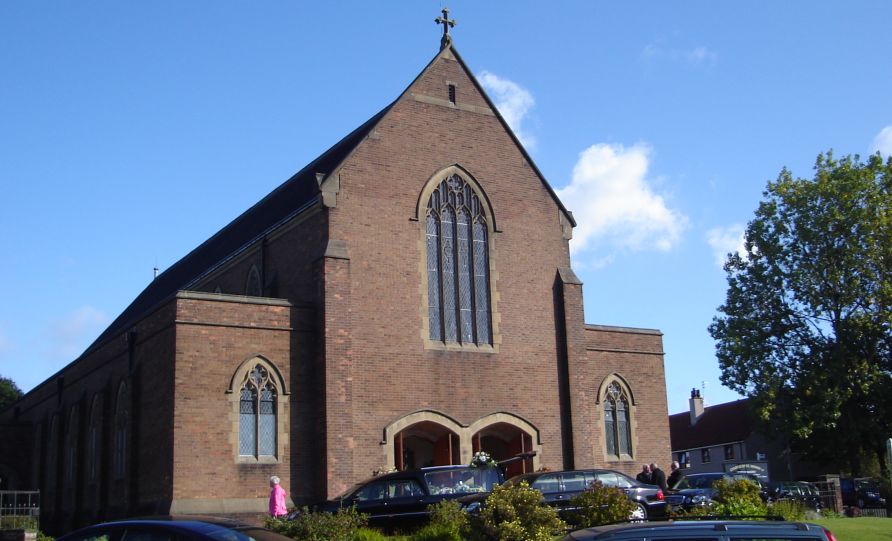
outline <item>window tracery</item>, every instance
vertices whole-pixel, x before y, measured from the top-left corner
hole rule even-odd
[[[615,380],[607,387],[606,394],[603,404],[604,408],[604,426],[607,454],[615,458],[632,457],[632,443],[629,401],[624,390]]]
[[[482,202],[470,184],[457,174],[452,174],[440,182],[429,196],[426,212],[426,239],[429,333],[429,339],[446,343],[486,345],[492,344],[491,315],[489,285],[489,252],[487,219]]]
[[[277,406],[278,390],[268,370],[258,363],[248,372],[240,388],[239,407],[239,456],[262,457],[275,457],[277,441]]]

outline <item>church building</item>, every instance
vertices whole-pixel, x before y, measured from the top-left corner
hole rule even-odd
[[[452,44],[446,12],[440,51],[395,100],[153,280],[82,355],[0,414],[0,471],[13,490],[41,490],[42,527],[53,532],[114,517],[153,514],[259,514],[266,511],[269,475],[278,475],[295,505],[334,496],[377,471],[469,462],[480,449],[500,459],[526,454],[508,473],[603,466],[635,475],[641,463],[671,459],[661,333],[657,330],[585,324],[582,284],[571,268],[569,244],[575,222]]]

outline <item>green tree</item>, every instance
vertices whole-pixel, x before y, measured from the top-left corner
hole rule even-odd
[[[0,412],[1,412],[23,395],[21,389],[17,386],[13,380],[0,376]]]
[[[723,384],[749,397],[757,416],[774,435],[786,435],[813,457],[848,465],[853,474],[861,473],[862,457],[874,455],[883,463],[882,443],[892,432],[892,235],[892,157],[884,163],[879,153],[862,162],[857,155],[836,160],[831,152],[817,156],[814,179],[795,178],[785,167],[775,182],[769,182],[755,215],[745,231],[745,254],[731,254],[725,265],[728,283],[727,298],[708,330],[715,340]]]

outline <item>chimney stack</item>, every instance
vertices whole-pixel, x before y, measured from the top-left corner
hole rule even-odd
[[[695,425],[704,412],[703,400],[700,394],[700,391],[695,388],[691,392],[691,396],[689,401],[690,407],[690,416],[691,426]]]

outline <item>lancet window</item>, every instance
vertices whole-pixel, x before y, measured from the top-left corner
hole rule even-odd
[[[248,372],[240,390],[239,409],[239,455],[258,458],[263,457],[272,457],[276,456],[277,432],[277,405],[278,391],[267,369],[258,364]]]
[[[608,386],[605,398],[603,402],[606,445],[608,455],[616,458],[631,457],[632,453],[630,413],[629,402],[625,392],[619,384],[615,381]]]

